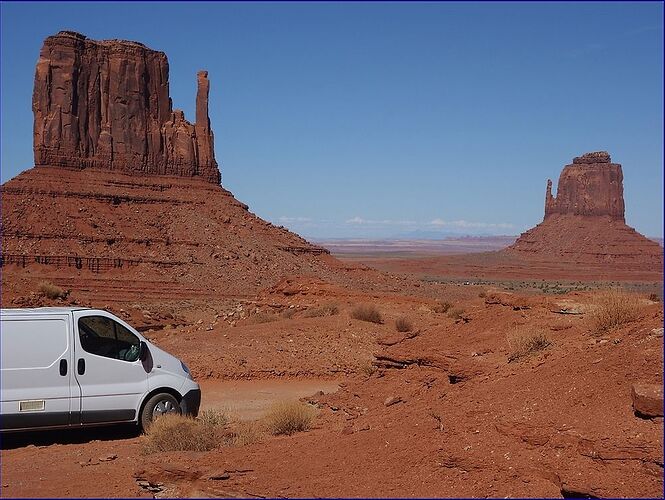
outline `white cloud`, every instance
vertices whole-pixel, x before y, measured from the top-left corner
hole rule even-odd
[[[365,219],[361,217],[357,216],[352,218],[345,221],[346,224],[363,225],[384,225],[388,226],[393,225],[417,225],[417,221],[405,220],[392,220],[388,219],[380,220],[375,220]]]
[[[348,224],[363,224],[368,222],[360,217],[356,216],[351,219],[349,219],[345,222]]]
[[[282,216],[277,219],[281,222],[285,223],[302,222],[311,222],[312,220],[311,218],[307,217],[292,217]]]

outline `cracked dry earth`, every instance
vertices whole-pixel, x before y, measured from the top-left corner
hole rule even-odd
[[[639,318],[605,334],[596,334],[590,316],[594,292],[578,292],[553,298],[476,289],[459,296],[452,287],[441,289],[460,314],[441,313],[431,298],[386,294],[368,294],[309,282],[295,291],[277,287],[260,292],[253,305],[261,311],[296,309],[286,317],[279,315],[264,323],[252,323],[252,315],[232,325],[222,320],[210,330],[192,325],[151,333],[161,346],[184,358],[207,385],[226,379],[274,380],[284,384],[334,376],[340,387],[335,393],[314,393],[302,399],[319,408],[312,430],[290,436],[266,436],[246,446],[222,446],[214,451],[143,454],[143,438],[126,428],[13,437],[2,442],[2,496],[290,497],[337,496],[378,497],[661,497],[663,492],[663,417],[641,418],[635,415],[631,398],[632,383],[663,384],[663,304],[643,299]],[[508,338],[512,332],[539,332],[551,342],[547,348],[508,362],[511,349]],[[384,315],[383,325],[352,319],[352,307],[361,302],[374,303]],[[339,308],[333,316],[307,317],[306,313],[332,300]],[[414,325],[410,332],[397,333],[394,321],[402,315]],[[223,399],[209,394],[209,406],[223,407]]]

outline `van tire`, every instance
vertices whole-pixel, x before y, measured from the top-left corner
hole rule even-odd
[[[168,413],[173,414],[181,414],[181,409],[179,403],[175,397],[168,393],[159,393],[152,396],[145,404],[141,413],[141,428],[145,431],[149,428],[151,424],[159,415]]]

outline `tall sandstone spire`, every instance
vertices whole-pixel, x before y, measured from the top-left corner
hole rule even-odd
[[[209,83],[206,71],[198,72],[196,125],[187,122],[182,111],[173,109],[169,95],[168,62],[165,53],[152,50],[137,42],[115,40],[93,41],[76,32],[62,31],[45,39],[36,69],[33,96],[35,165],[71,167],[81,169],[91,167],[124,172],[199,177],[218,185],[220,181],[220,173],[214,157],[214,142],[208,116]]]

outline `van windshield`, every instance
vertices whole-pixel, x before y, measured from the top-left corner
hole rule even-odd
[[[105,316],[87,316],[79,319],[78,324],[81,347],[88,353],[109,358],[132,362],[138,360],[140,351],[140,342],[139,338],[122,325]]]

